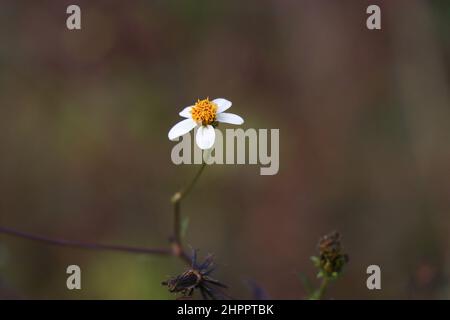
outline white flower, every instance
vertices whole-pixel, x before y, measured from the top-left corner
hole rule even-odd
[[[202,100],[198,100],[195,105],[184,108],[179,114],[182,117],[186,118],[172,127],[168,134],[169,139],[173,140],[187,133],[198,126],[196,137],[196,142],[200,149],[208,149],[213,146],[215,139],[215,132],[214,128],[218,122],[228,123],[238,125],[243,124],[244,120],[240,116],[230,113],[223,112],[231,107],[232,103],[226,99],[220,98],[211,101],[207,98]]]

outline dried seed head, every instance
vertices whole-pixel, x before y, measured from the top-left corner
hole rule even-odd
[[[333,232],[329,234],[322,237],[319,242],[319,257],[312,257],[315,264],[319,269],[319,277],[323,276],[336,278],[340,274],[344,266],[349,260],[347,254],[342,253],[342,250],[340,238],[340,234],[337,232]]]
[[[214,271],[213,264],[213,255],[208,255],[202,264],[197,264],[196,251],[193,252],[191,267],[181,274],[168,280],[163,282],[162,284],[167,286],[170,292],[177,293],[181,293],[185,297],[190,297],[193,295],[195,288],[199,290],[205,300],[210,299],[218,299],[222,297],[226,297],[226,295],[218,289],[218,287],[225,288],[228,287],[217,280],[210,277],[210,274]]]

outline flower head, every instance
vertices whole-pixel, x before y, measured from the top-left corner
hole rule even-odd
[[[226,99],[220,98],[212,100],[207,98],[202,100],[198,99],[196,103],[183,109],[179,114],[182,117],[186,118],[173,126],[168,134],[169,139],[173,140],[189,132],[196,127],[199,127],[196,136],[196,142],[200,149],[209,149],[213,146],[215,139],[215,131],[214,129],[218,124],[220,122],[238,125],[242,124],[244,121],[240,116],[230,113],[223,112],[231,107],[232,103]]]
[[[210,277],[210,274],[214,271],[213,262],[213,255],[208,255],[203,263],[197,265],[197,257],[196,252],[194,249],[191,267],[181,274],[168,280],[163,282],[162,284],[167,286],[170,292],[177,293],[181,293],[185,297],[191,297],[195,289],[198,289],[205,300],[212,299],[214,300],[228,297],[222,292],[217,287],[226,288],[228,287],[217,280]]]
[[[312,259],[315,264],[319,269],[318,277],[324,277],[335,278],[341,273],[344,266],[348,261],[348,255],[343,253],[340,238],[340,234],[337,232],[333,232],[329,234],[322,237],[319,242],[319,257],[312,257]]]

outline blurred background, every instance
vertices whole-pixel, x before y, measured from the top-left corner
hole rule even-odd
[[[232,111],[247,120],[242,128],[280,128],[280,172],[275,176],[261,176],[256,165],[217,165],[208,167],[192,194],[182,204],[183,213],[190,221],[184,243],[200,250],[201,256],[214,252],[218,266],[216,277],[230,286],[230,296],[252,298],[246,280],[256,281],[274,299],[303,299],[306,294],[300,279],[303,274],[314,280],[316,271],[308,257],[317,253],[318,238],[333,230],[339,230],[350,261],[341,279],[331,285],[326,298],[345,299],[450,299],[450,125],[449,79],[450,71],[450,2],[409,0],[388,1],[332,0],[279,1],[275,0],[228,1],[99,1],[23,1],[2,0],[0,12],[0,225],[51,237],[104,243],[154,247],[165,246],[172,227],[171,195],[192,178],[199,166],[172,164],[170,154],[175,143],[168,140],[167,131],[180,119],[177,112],[200,97],[225,97],[233,102]],[[43,299],[174,299],[160,282],[183,271],[185,266],[175,258],[55,247],[0,234],[0,297]],[[366,29],[366,7],[372,3],[382,7],[382,31],[371,31]],[[370,291],[366,288],[366,267],[372,263],[382,267],[382,290]],[[82,267],[82,290],[66,290],[66,267],[72,263]],[[67,5],[79,4],[82,14],[82,31],[66,30]]]

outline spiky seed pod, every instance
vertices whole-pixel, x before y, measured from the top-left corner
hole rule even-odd
[[[226,297],[226,295],[217,287],[223,288],[227,288],[227,286],[210,276],[215,269],[213,266],[213,255],[208,255],[203,263],[197,265],[197,256],[196,251],[193,251],[192,261],[190,268],[185,271],[181,274],[161,283],[167,286],[170,292],[183,294],[181,298],[192,297],[195,289],[198,289],[205,300],[212,299],[214,300]]]

